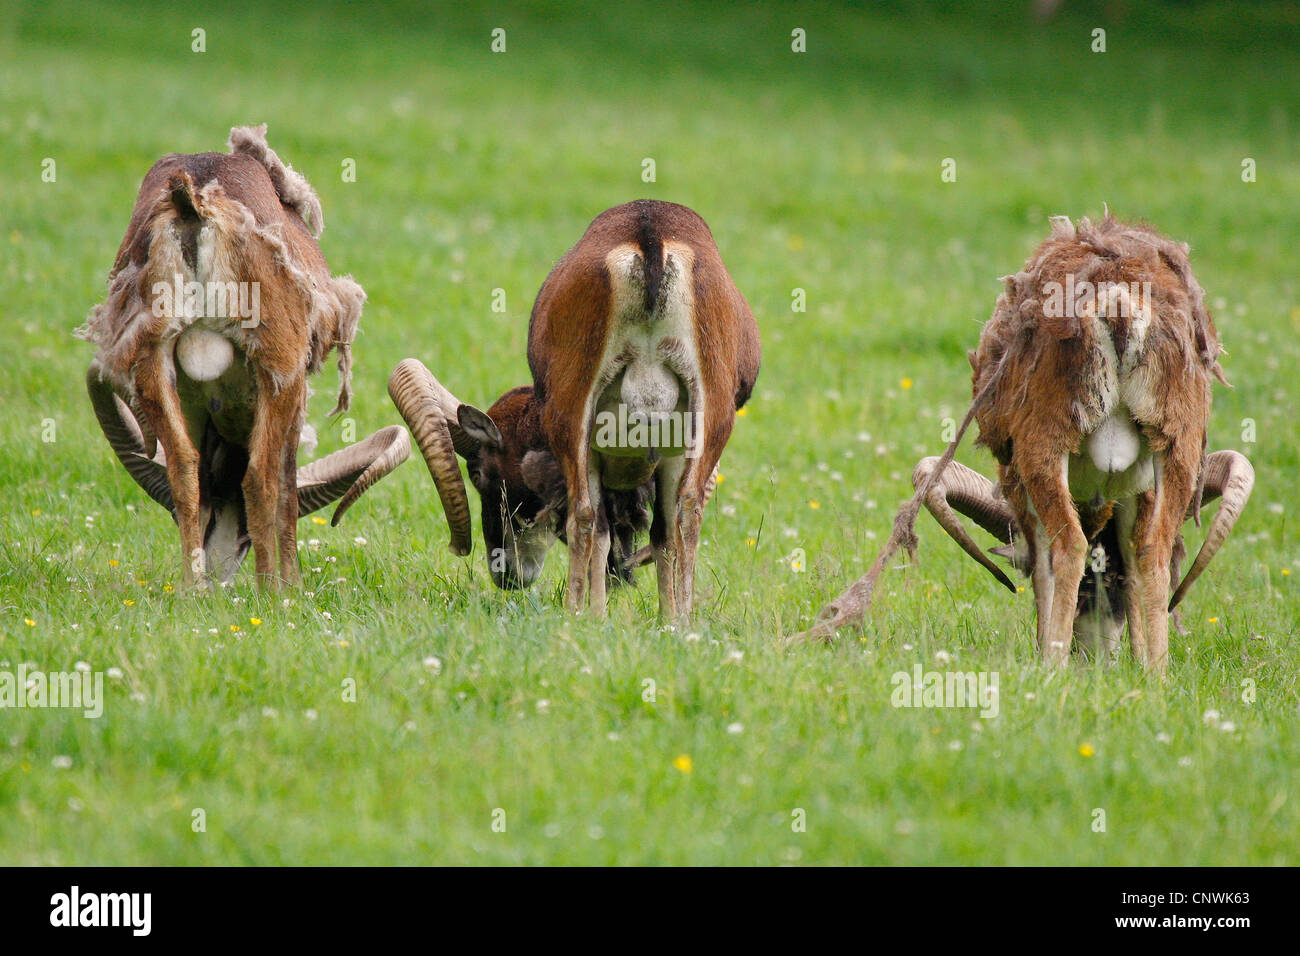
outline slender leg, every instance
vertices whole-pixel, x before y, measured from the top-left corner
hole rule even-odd
[[[584,440],[580,445],[577,460],[565,457],[561,459],[561,467],[564,474],[568,493],[568,514],[566,524],[566,535],[569,552],[569,566],[567,600],[569,611],[579,613],[586,607],[591,575],[590,568],[595,545],[597,511],[592,501],[590,489],[590,453]]]
[[[1077,606],[1078,590],[1087,555],[1087,542],[1069,491],[1066,476],[1066,458],[1062,455],[1059,461],[1039,463],[1043,466],[1028,472],[1025,486],[1041,525],[1042,532],[1050,542],[1050,573],[1053,580],[1048,623],[1045,629],[1039,620],[1040,643],[1044,661],[1058,667],[1064,667],[1068,663]],[[1042,560],[1040,555],[1035,571]]]
[[[1185,458],[1175,453],[1156,456],[1156,483],[1153,502],[1144,522],[1141,512],[1134,531],[1138,546],[1138,561],[1142,572],[1143,596],[1146,623],[1147,667],[1162,675],[1166,672],[1168,660],[1170,573],[1174,543],[1187,510],[1193,489],[1194,473]]]
[[[666,622],[674,622],[680,617],[677,586],[680,554],[679,550],[678,519],[679,493],[687,459],[680,457],[662,458],[656,471],[656,493],[655,510],[650,533],[656,568],[660,619]]]
[[[1143,574],[1135,546],[1134,529],[1140,513],[1150,509],[1152,493],[1148,492],[1136,498],[1126,499],[1117,502],[1115,510],[1116,530],[1125,571],[1125,581],[1123,590],[1125,611],[1128,626],[1130,645],[1134,659],[1145,666],[1147,661],[1147,632],[1143,600]]]
[[[289,585],[297,585],[301,581],[296,542],[296,533],[298,516],[297,477],[297,450],[302,422],[296,419],[284,438],[278,512],[278,536],[280,578]]]
[[[306,384],[301,380],[277,389],[269,373],[259,372],[259,397],[249,449],[249,463],[243,482],[248,529],[255,556],[256,574],[263,587],[276,588],[279,584],[276,565],[276,547],[279,536],[277,523],[282,514],[280,502],[286,436],[301,419]]]
[[[611,543],[609,522],[603,508],[601,485],[597,463],[592,456],[588,470],[588,498],[595,515],[595,522],[592,532],[592,543],[587,569],[589,593],[589,609],[592,616],[601,617],[607,614],[606,571]]]
[[[199,453],[189,435],[174,384],[174,373],[171,357],[160,349],[140,361],[134,369],[135,385],[142,413],[163,447],[166,459],[167,476],[180,530],[183,562],[182,581],[186,587],[207,583],[200,509]]]

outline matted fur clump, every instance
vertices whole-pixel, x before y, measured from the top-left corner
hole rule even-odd
[[[146,175],[128,229],[110,272],[107,300],[95,306],[77,334],[95,344],[102,374],[128,393],[133,392],[133,369],[142,351],[173,339],[197,321],[230,339],[267,370],[278,387],[303,372],[317,373],[331,349],[337,348],[340,388],[335,414],[350,407],[351,349],[366,296],[350,276],[332,277],[315,238],[324,226],[319,198],[305,178],[284,163],[266,142],[266,126],[232,128],[228,153],[171,154],[158,161]],[[211,315],[170,300],[160,308],[160,290],[175,289],[191,281],[207,287],[245,287],[256,282],[260,307],[255,322],[241,315]]]
[[[1146,225],[1121,222],[1108,214],[1097,224],[1084,217],[1075,224],[1066,217],[1053,217],[1051,236],[1038,247],[1020,272],[1003,278],[1006,286],[981,334],[978,349],[970,352],[975,396],[988,386],[992,389],[976,413],[980,429],[979,443],[987,446],[1002,465],[1010,460],[1010,435],[1017,431],[1017,416],[1026,414],[1023,396],[1027,388],[1065,388],[1069,391],[1071,421],[1053,424],[1078,439],[1103,413],[1100,393],[1114,386],[1114,362],[1109,362],[1107,350],[1114,347],[1122,364],[1129,342],[1129,362],[1143,366],[1153,381],[1180,374],[1202,383],[1208,396],[1210,375],[1227,384],[1218,360],[1222,349],[1201,288],[1191,270],[1187,244],[1170,241]],[[1153,400],[1133,409],[1137,418],[1159,428],[1170,409]]]

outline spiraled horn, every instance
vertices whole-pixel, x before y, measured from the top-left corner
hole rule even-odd
[[[331,524],[336,526],[343,515],[361,495],[405,460],[410,453],[410,440],[406,429],[394,424],[382,429],[365,439],[297,469],[297,488],[300,518],[342,498],[333,515]]]
[[[450,549],[457,555],[468,555],[472,548],[469,505],[456,454],[467,455],[477,449],[476,443],[458,426],[456,415],[460,403],[417,359],[409,358],[400,362],[390,377],[388,388],[390,396],[409,427],[424,458],[439,493],[451,532]]]
[[[1207,456],[1203,502],[1221,497],[1221,503],[1208,529],[1201,547],[1192,565],[1171,598],[1168,610],[1173,611],[1227,539],[1240,515],[1253,489],[1254,471],[1249,461],[1237,452],[1221,451]]]
[[[1004,542],[1009,542],[1013,519],[1005,503],[995,497],[993,483],[978,473],[955,462],[950,462],[941,477],[932,483],[923,503],[947,533],[974,559],[1013,593],[1017,588],[1002,570],[975,543],[954,511],[953,506]],[[920,489],[941,459],[937,457],[928,457],[919,462],[914,471],[912,480],[915,488]]]
[[[101,377],[101,366],[95,359],[89,366],[86,377],[87,390],[97,419],[104,434],[118,459],[132,477],[149,496],[171,512],[175,510],[165,465],[146,452],[146,441],[141,428],[128,404],[112,385]]]

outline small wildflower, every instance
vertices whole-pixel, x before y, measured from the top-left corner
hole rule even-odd
[[[1236,730],[1236,726],[1234,722],[1228,721],[1223,721],[1218,728],[1221,731],[1225,733],[1231,733]]]
[[[135,605],[135,601],[130,599],[124,599],[123,602],[124,606],[130,607]]]
[[[738,735],[744,732],[744,725],[739,722],[734,722],[730,724],[726,728],[728,734]]]
[[[262,715],[264,718],[273,719],[277,717],[278,713],[275,708],[268,706],[264,706],[262,709]]]
[[[314,524],[321,525],[325,525],[327,522],[325,518],[318,516],[313,516],[312,519]]]
[[[36,621],[30,618],[24,618],[24,624],[29,627],[33,627],[36,626]]]
[[[725,479],[724,473],[718,472],[716,476],[716,484],[720,485]]]
[[[250,624],[254,626],[260,626],[263,622],[261,618],[255,617],[250,617]]]
[[[1219,711],[1215,709],[1207,709],[1203,714],[1202,720],[1204,725],[1208,727],[1213,727],[1218,725],[1220,721],[1221,715]]]
[[[318,712],[314,709],[310,708],[304,711],[304,717],[309,721],[314,721],[319,717]]]
[[[748,407],[742,407],[736,411],[736,417],[743,417],[747,416],[748,412]]]
[[[74,668],[77,672],[84,673],[89,673],[91,670],[91,665],[84,661],[79,661],[75,663]]]
[[[808,507],[813,510],[819,510],[821,506],[819,501],[813,500],[808,500]]]
[[[1094,747],[1089,743],[1084,743],[1077,748],[1080,755],[1086,758],[1089,758],[1094,756],[1096,752]]]
[[[435,674],[440,673],[443,665],[442,660],[436,656],[431,655],[423,658],[423,666],[428,670]]]
[[[537,713],[544,714],[548,712],[550,707],[550,701],[546,699],[539,699],[535,706]]]
[[[356,536],[353,540],[354,544],[358,546],[365,546],[367,543],[367,539],[362,536]]]
[[[673,761],[673,766],[684,774],[690,774],[693,770],[693,762],[690,756],[686,754],[680,754]]]
[[[1280,572],[1282,576],[1289,576],[1291,572],[1289,568],[1283,568]]]
[[[756,547],[756,539],[752,537],[747,537],[746,542],[747,546],[752,547]]]
[[[1158,732],[1155,737],[1156,742],[1167,745],[1172,742],[1171,736],[1165,732]]]
[[[910,390],[913,385],[913,379],[905,377],[900,380],[900,385],[903,390]]]
[[[168,583],[163,586],[164,593],[172,593],[174,589],[173,584]]]
[[[123,676],[123,671],[117,667],[111,667],[107,669],[106,673],[110,680],[121,680]]]
[[[1218,623],[1219,619],[1217,616],[1212,616],[1208,618],[1208,622],[1212,624]]]
[[[108,563],[110,567],[117,567],[120,565],[120,561],[116,559],[110,559]]]
[[[237,633],[241,631],[241,626],[234,624],[229,625],[229,630],[233,633]]]
[[[73,761],[70,756],[63,755],[59,755],[52,758],[51,765],[57,769],[68,769],[72,767]]]

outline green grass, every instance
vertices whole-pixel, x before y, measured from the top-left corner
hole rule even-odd
[[[470,1],[432,9],[217,6],[201,12],[58,1],[9,7],[0,23],[0,348],[7,357],[0,422],[0,669],[119,668],[98,721],[60,710],[0,710],[0,863],[882,863],[1293,864],[1300,863],[1298,554],[1292,490],[1300,465],[1296,378],[1300,313],[1294,254],[1300,246],[1300,31],[1289,6],[1137,5],[1121,23],[1072,12],[1045,26],[1024,23],[1019,5],[655,5],[624,12],[593,1],[567,13]],[[333,529],[303,521],[304,587],[285,598],[258,593],[247,566],[233,587],[201,598],[166,590],[180,568],[175,527],[114,462],[81,388],[90,348],[70,335],[98,299],[143,173],[162,152],[222,149],[230,125],[267,121],[273,147],[314,182],[325,206],[325,255],[370,293],[356,350],[356,433],[399,420],[384,387],[395,362],[415,354],[464,399],[481,405],[526,379],[525,332],[531,300],[550,267],[602,208],[643,195],[686,203],[703,214],[762,327],[765,359],[750,412],[737,423],[701,544],[697,640],[656,625],[653,573],[613,596],[607,622],[571,618],[562,609],[562,546],[534,591],[506,595],[492,588],[481,553],[454,559],[432,483],[419,460],[404,465]],[[1254,497],[1229,545],[1184,605],[1189,636],[1174,638],[1168,684],[1150,683],[1131,662],[1050,673],[1035,660],[1031,596],[1004,594],[925,519],[919,568],[889,574],[867,625],[830,649],[775,646],[872,561],[917,458],[942,450],[942,421],[966,408],[971,348],[1005,274],[1018,268],[1055,214],[1098,215],[1104,205],[1188,241],[1218,322],[1233,390],[1217,388],[1209,444],[1247,452],[1258,471]],[[891,707],[891,674],[915,665],[999,673],[1001,713]],[[326,453],[342,445],[331,371],[318,380],[310,411]],[[960,458],[991,474],[991,460],[968,443]],[[1107,27],[1109,53],[1087,51],[1096,25]],[[808,30],[808,53],[789,52],[793,27]],[[489,31],[507,29],[507,53],[489,52]],[[207,53],[189,51],[193,28],[206,29]],[[945,157],[957,160],[957,183],[939,181]],[[1258,182],[1242,183],[1242,158],[1256,160]],[[794,288],[807,290],[807,313],[791,312]],[[57,182],[41,181],[43,158],[57,161]],[[507,314],[491,311],[494,288],[506,290]],[[641,181],[643,158],[656,160],[657,182]],[[340,181],[346,157],[356,159],[357,182]]]

